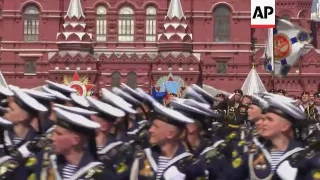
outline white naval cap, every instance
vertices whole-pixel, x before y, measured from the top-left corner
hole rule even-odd
[[[70,97],[72,101],[73,101],[76,106],[79,106],[83,108],[88,108],[90,106],[89,103],[85,97],[81,96],[80,96],[76,93],[71,93]]]
[[[124,91],[119,88],[115,87],[113,87],[112,90],[113,93],[119,96],[125,100],[126,101],[127,101],[134,106],[138,106],[142,104],[141,102],[132,96],[128,93]]]
[[[137,111],[133,109],[131,104],[130,104],[120,97],[114,94],[108,90],[104,88],[102,88],[102,100],[111,104],[119,108],[127,113],[136,114],[137,112]]]
[[[15,101],[21,108],[27,110],[27,111],[31,109],[32,110],[40,112],[47,112],[48,110],[45,106],[40,103],[35,99],[30,96],[26,93],[24,92],[19,88],[15,86],[11,85],[9,85],[9,88],[13,91],[15,95],[13,96],[17,98],[17,101]]]
[[[182,101],[177,100],[173,99],[170,104],[171,107],[175,110],[176,110],[185,115],[188,117],[192,117],[192,119],[203,120],[204,117],[208,117],[212,116],[210,114],[195,107],[191,106],[190,106],[186,104]]]
[[[0,94],[6,97],[10,96],[14,96],[14,93],[8,88],[1,86],[0,87]]]
[[[111,120],[109,121],[115,120],[120,117],[124,117],[125,116],[125,112],[120,109],[119,109],[108,104],[98,100],[91,97],[87,97],[87,99],[89,103],[91,108],[92,108],[98,112],[99,116],[101,116],[101,118],[107,118],[107,120]]]
[[[168,108],[164,106],[159,103],[155,103],[153,109],[154,109],[153,114],[153,120],[159,120],[178,127],[183,127],[187,124],[194,123],[194,121],[188,117],[177,111],[170,108]]]
[[[74,93],[78,92],[74,89],[63,84],[61,84],[47,80],[45,80],[45,81],[50,89],[52,89],[60,92],[64,94],[66,93],[68,94]]]
[[[44,86],[42,87],[44,91],[53,95],[56,99],[62,101],[67,101],[65,102],[70,101],[71,101],[71,99],[63,94],[55,90],[53,90],[47,87],[48,86]]]
[[[56,99],[52,94],[40,91],[29,89],[22,89],[23,91],[32,97],[36,99],[43,100],[52,101]]]
[[[139,88],[136,88],[136,92],[137,92],[142,96],[144,100],[142,101],[145,101],[147,104],[152,106],[152,104],[160,104],[159,102],[154,99],[151,95],[146,93],[143,89]]]
[[[57,107],[55,107],[52,109],[56,112],[57,118],[57,125],[60,126],[61,126],[67,129],[85,134],[86,130],[93,130],[98,129],[101,127],[100,124],[96,123],[97,122],[92,121],[85,117],[81,115],[76,114],[69,111],[67,111]],[[82,131],[85,130],[84,132]]]
[[[120,85],[123,91],[124,91],[128,93],[136,99],[140,100],[138,101],[142,101],[144,100],[143,96],[140,95],[142,94],[138,93],[138,92],[127,85],[123,83],[120,84],[122,85]]]
[[[289,101],[285,101],[281,99],[271,98],[266,98],[268,99],[264,99],[268,102],[269,106],[265,111],[267,114],[268,112],[276,114],[284,118],[293,123],[296,123],[298,119],[298,121],[302,120],[306,120],[306,114],[303,112],[295,105]]]
[[[208,104],[209,102],[206,100],[205,99],[202,95],[197,92],[191,87],[187,87],[186,91],[187,97],[193,99],[202,103],[204,103]]]
[[[211,117],[216,118],[221,118],[222,116],[222,115],[219,111],[210,109],[210,105],[203,103],[198,102],[192,99],[184,99],[186,100],[182,103],[185,103],[187,105],[192,106],[206,112],[206,113],[210,114]]]
[[[267,92],[263,92],[262,95],[263,95],[263,99],[275,99],[288,102],[292,103],[296,103],[296,100],[292,99],[292,98],[277,94],[275,94]]]
[[[192,84],[191,87],[197,92],[201,95],[202,95],[205,100],[209,102],[207,103],[213,104],[216,100],[217,99],[203,89],[197,85],[196,84]]]
[[[251,95],[251,104],[255,105],[261,108],[261,109],[265,109],[269,107],[269,105],[267,101],[259,96],[254,94],[255,95]]]
[[[98,114],[97,112],[81,108],[77,107],[72,107],[59,104],[54,104],[54,106],[67,111],[77,114],[87,117],[91,117],[89,116],[94,115]]]

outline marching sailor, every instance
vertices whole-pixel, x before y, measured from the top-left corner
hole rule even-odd
[[[14,93],[12,100],[8,101],[8,105],[9,109],[7,113],[4,114],[4,118],[8,120],[13,123],[13,128],[9,130],[4,131],[4,137],[5,145],[9,150],[9,155],[15,154],[17,149],[24,147],[36,138],[41,136],[42,132],[40,128],[38,133],[30,124],[34,121],[40,123],[39,117],[39,113],[43,113],[48,111],[48,109],[33,98],[24,92],[19,88],[15,86],[9,85],[9,87]],[[29,168],[34,165],[35,161],[34,154],[27,153],[29,154],[24,157],[26,161],[26,167],[20,165],[15,171],[14,177],[11,179],[17,179],[24,178],[28,177],[30,173]],[[41,124],[38,124],[38,127],[41,127]],[[42,149],[37,149],[38,152]],[[36,151],[32,153],[37,153]]]
[[[212,144],[212,132],[209,132],[210,126],[212,126],[212,121],[217,118],[221,118],[221,114],[215,112],[210,109],[205,107],[197,102],[190,99],[176,99],[170,103],[174,110],[176,110],[190,118],[195,122],[186,125],[187,133],[187,143],[190,147],[189,148],[196,157],[200,159],[195,165],[199,166],[196,168],[202,169],[200,168],[206,169],[206,174],[209,179],[218,179],[223,178],[224,172],[221,170],[226,166],[227,162],[225,158],[218,159],[214,159],[210,164],[211,165],[206,165],[206,153],[215,148],[224,141],[219,141]]]
[[[49,179],[49,177],[59,180],[64,179],[74,180],[83,179],[107,179],[104,173],[104,167],[102,162],[98,162],[97,151],[95,139],[96,135],[95,131],[101,127],[98,123],[92,121],[81,115],[75,114],[57,107],[53,107],[57,116],[56,127],[52,136],[53,146],[54,144],[53,154],[50,155],[49,160],[39,160],[39,164],[37,174],[38,179]],[[49,166],[50,168],[47,172],[43,172],[43,166]]]
[[[268,102],[269,106],[265,111],[264,120],[262,126],[262,131],[260,135],[267,141],[263,143],[256,138],[253,139],[254,144],[249,148],[255,153],[250,153],[239,156],[234,159],[233,158],[231,172],[226,179],[231,180],[237,179],[242,180],[247,178],[256,180],[261,179],[275,179],[294,180],[297,172],[289,165],[288,160],[289,158],[298,152],[304,150],[303,145],[298,141],[297,137],[298,135],[296,130],[301,127],[302,121],[306,119],[305,114],[296,107],[292,102],[285,99],[278,99],[269,94],[265,94],[264,99]]]
[[[194,179],[204,176],[204,169],[199,169],[192,166],[193,159],[193,155],[189,153],[184,145],[181,141],[181,137],[185,135],[186,124],[193,123],[193,120],[176,111],[166,107],[154,101],[153,124],[149,130],[150,134],[150,143],[155,145],[150,148],[148,148],[143,151],[137,153],[131,171],[130,180],[145,180],[150,179],[163,180],[175,180]],[[193,167],[192,171],[189,170]]]
[[[116,122],[116,128],[121,137],[117,137],[118,140],[125,142],[132,140],[132,137],[129,136],[134,136],[137,131],[138,127],[137,123],[135,121],[135,114],[137,114],[137,111],[132,108],[132,105],[117,95],[104,88],[102,90],[102,100],[105,102],[109,103],[125,112],[126,116],[122,118],[119,118],[118,122]]]
[[[40,116],[39,119],[40,123],[35,121],[31,122],[32,125],[35,130],[39,132],[40,130],[40,129],[44,132],[45,132],[51,128],[53,125],[54,127],[54,121],[49,118],[53,110],[52,111],[52,106],[51,102],[55,100],[56,98],[51,94],[43,92],[30,89],[24,89],[23,91],[35,99],[40,103],[45,106],[48,110],[47,112],[40,113],[39,116]],[[42,127],[37,126],[40,124]]]
[[[91,97],[87,97],[89,103],[91,108],[99,113],[90,117],[95,122],[99,123],[101,126],[97,133],[96,140],[98,151],[98,155],[101,162],[103,162],[110,174],[110,179],[116,179],[129,167],[125,164],[121,164],[121,162],[116,161],[121,158],[119,154],[120,153],[119,149],[123,143],[122,141],[117,141],[115,136],[111,132],[115,127],[114,123],[120,118],[125,117],[125,112],[106,103],[100,101]],[[127,157],[122,157],[125,158]]]
[[[132,96],[132,97],[136,99],[142,103],[138,108],[137,110],[140,115],[142,118],[143,119],[148,119],[148,114],[151,109],[149,107],[151,106],[146,103],[149,103],[144,100],[146,100],[141,93],[137,92],[142,90],[145,93],[142,89],[138,88],[135,90],[131,88],[127,85],[123,83],[121,83],[122,90],[126,92]]]

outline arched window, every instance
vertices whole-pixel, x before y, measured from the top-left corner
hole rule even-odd
[[[230,41],[230,23],[231,25],[230,18],[231,12],[229,8],[226,6],[222,5],[215,8],[213,15],[214,23],[214,41],[217,42],[226,42]]]
[[[121,79],[121,74],[118,72],[113,72],[111,76],[111,81],[112,79],[111,86],[114,87],[120,87]]]
[[[134,27],[135,29],[134,22],[134,13],[133,9],[127,6],[121,8],[119,13],[118,28],[118,41],[133,41],[134,39]]]
[[[137,80],[137,76],[135,72],[130,72],[129,74],[128,72],[127,79],[128,77],[127,82],[128,80],[127,85],[132,88],[136,88]]]
[[[24,13],[24,40],[27,41],[38,41],[39,37],[39,25],[40,13],[39,9],[35,6],[34,5],[30,5],[26,7]]]
[[[283,16],[282,14],[281,19],[286,19],[284,20],[290,21],[290,16],[287,14],[284,15]]]
[[[107,31],[107,19],[106,21],[107,9],[103,6],[99,6],[97,9],[96,29],[96,40],[99,41],[106,41]]]
[[[151,6],[152,7],[148,7],[146,11],[146,41],[156,41],[156,30],[157,26],[156,23],[157,25],[156,16],[156,8],[155,8]]]

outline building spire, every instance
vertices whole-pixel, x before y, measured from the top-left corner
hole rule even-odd
[[[185,18],[184,14],[180,0],[171,0],[168,10],[167,15],[168,18],[173,19],[175,17],[179,19],[180,21],[183,18]]]
[[[81,0],[70,0],[70,2],[67,13],[65,16],[65,18],[73,19],[71,18],[76,17],[78,19],[82,18],[81,17],[85,18],[85,15],[84,15],[81,3]]]
[[[258,94],[266,91],[265,87],[256,69],[254,66],[253,67],[250,71],[241,89],[245,95],[249,95]]]

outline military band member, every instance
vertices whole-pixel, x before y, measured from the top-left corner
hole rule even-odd
[[[203,177],[204,174],[203,169],[194,168],[191,172],[189,169],[193,167],[191,162],[191,166],[184,161],[192,161],[192,153],[187,152],[186,148],[181,141],[181,137],[184,132],[186,124],[193,123],[191,119],[172,109],[166,107],[156,102],[154,105],[153,124],[149,130],[150,134],[150,143],[155,145],[152,147],[146,149],[142,152],[137,153],[135,161],[131,170],[131,174],[130,179],[133,180],[139,179],[140,180],[152,179],[163,180],[172,180],[195,179],[198,177]]]
[[[95,140],[96,135],[95,131],[100,128],[99,124],[90,120],[83,116],[75,114],[57,107],[54,107],[57,117],[57,125],[51,138],[53,142],[54,148],[53,153],[55,154],[50,155],[49,163],[45,160],[39,160],[39,164],[37,174],[38,179],[43,179],[44,174],[43,169],[44,166],[50,166],[46,180],[50,177],[56,179],[67,179],[71,180],[84,179],[105,179],[108,177],[104,177],[104,167],[102,163],[98,162],[97,151]]]
[[[254,144],[251,148],[256,150],[248,155],[246,154],[236,158],[232,162],[232,169],[229,171],[234,172],[227,175],[227,179],[230,180],[237,179],[241,180],[249,178],[250,179],[295,179],[296,171],[291,168],[287,160],[294,154],[303,150],[303,145],[296,139],[296,128],[298,128],[306,117],[304,113],[300,111],[296,106],[289,101],[284,101],[273,98],[276,96],[272,96],[266,99],[269,105],[265,112],[265,117],[263,122],[261,135],[267,142],[263,143],[256,139],[253,140]]]

